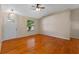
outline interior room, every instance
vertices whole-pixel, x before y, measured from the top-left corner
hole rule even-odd
[[[3,54],[79,54],[79,4],[0,4],[0,53]]]

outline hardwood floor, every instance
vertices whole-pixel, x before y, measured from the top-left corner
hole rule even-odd
[[[1,53],[4,54],[74,54],[75,52],[75,54],[78,53],[79,53],[79,40],[72,38],[72,40],[64,40],[59,38],[51,37],[44,35],[35,35],[26,37],[22,38],[19,38],[11,40],[4,41],[2,44],[2,49]]]

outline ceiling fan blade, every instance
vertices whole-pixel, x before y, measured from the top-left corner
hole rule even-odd
[[[36,4],[32,6],[33,8],[33,10],[41,9],[39,10],[44,9],[46,8],[44,7],[40,4]]]
[[[45,7],[40,7],[41,9],[45,9]]]
[[[31,6],[34,7],[36,6]]]
[[[33,5],[31,6],[36,8],[37,6],[38,5]]]

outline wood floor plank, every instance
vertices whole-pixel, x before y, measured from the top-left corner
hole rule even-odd
[[[1,53],[4,54],[79,54],[79,39],[71,38],[71,40],[66,40],[54,37],[51,37],[46,35],[42,35],[38,34],[39,35],[35,35],[21,38],[14,39],[5,41],[2,43],[2,48]]]

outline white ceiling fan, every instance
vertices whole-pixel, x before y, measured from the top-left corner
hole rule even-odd
[[[43,9],[45,9],[45,7],[41,4],[36,4],[31,7],[35,8],[32,10],[41,11]]]

